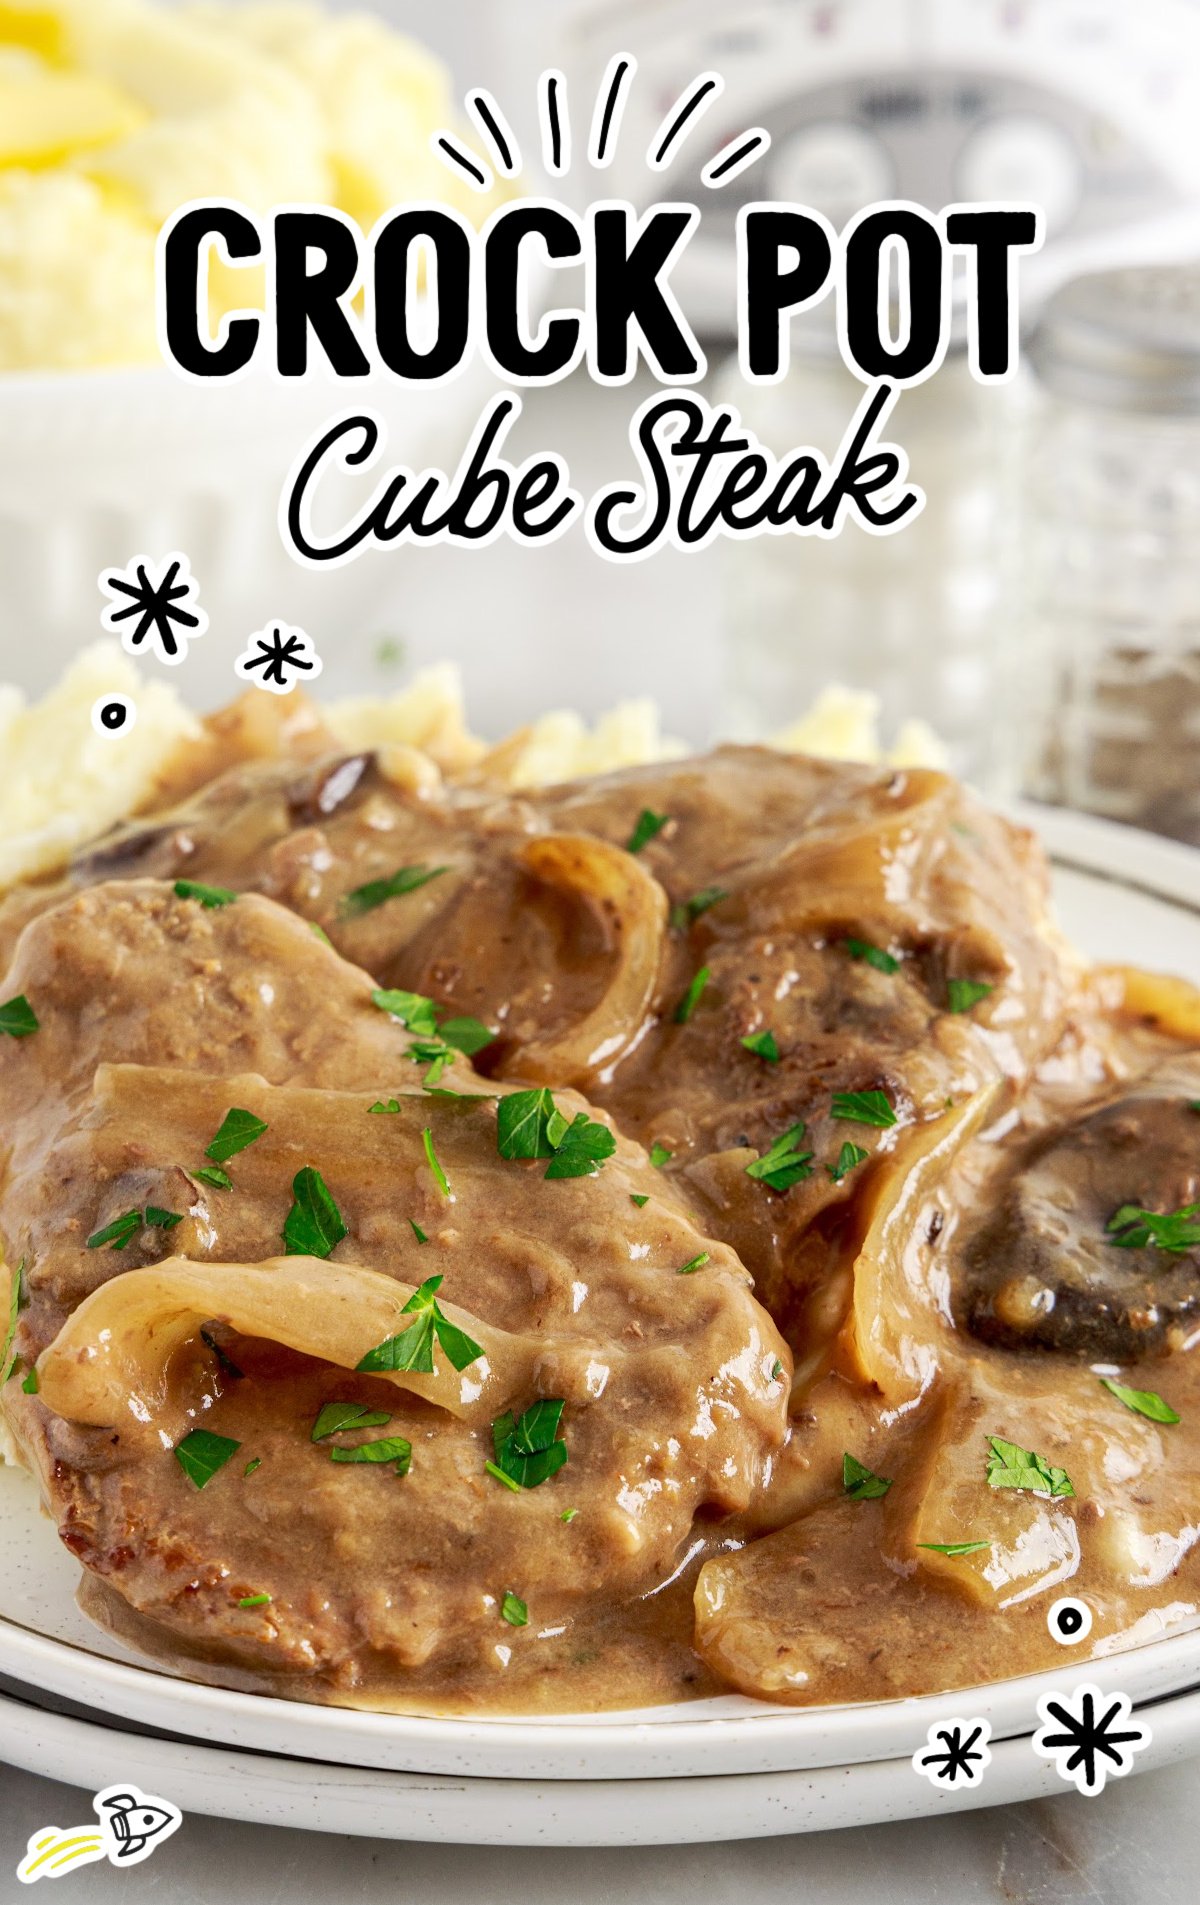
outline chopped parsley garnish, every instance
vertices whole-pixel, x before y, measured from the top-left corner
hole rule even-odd
[[[649,1162],[653,1168],[661,1170],[674,1155],[673,1151],[656,1141],[652,1146],[649,1153]]]
[[[408,1371],[424,1373],[434,1373],[433,1351],[435,1339],[455,1369],[460,1372],[484,1353],[482,1347],[446,1318],[435,1298],[444,1278],[438,1274],[422,1284],[404,1306],[401,1314],[412,1314],[415,1320],[402,1331],[369,1351],[356,1366],[358,1372],[371,1373]]]
[[[21,1387],[24,1394],[35,1395],[39,1392],[39,1381],[36,1366],[31,1366],[22,1382]]]
[[[409,1222],[415,1238],[418,1244],[425,1244],[429,1241],[427,1234],[417,1222],[415,1219],[410,1218]]]
[[[630,1193],[630,1199],[639,1209],[644,1207],[649,1200],[649,1194],[642,1194]]]
[[[801,1152],[798,1147],[805,1137],[806,1126],[802,1121],[790,1127],[774,1140],[768,1151],[746,1166],[746,1174],[778,1191],[786,1191],[793,1185],[811,1176],[812,1151]]]
[[[229,889],[180,878],[173,884],[176,897],[186,900],[190,898],[206,909],[218,909],[235,902],[238,896],[235,892]]]
[[[987,1481],[992,1488],[1024,1489],[1053,1498],[1074,1497],[1075,1491],[1065,1470],[1048,1464],[1040,1455],[997,1437],[989,1437],[989,1453],[987,1467]]]
[[[369,1114],[399,1114],[400,1106],[398,1099],[393,1098],[387,1101],[377,1101],[369,1109]]]
[[[519,1597],[510,1591],[504,1593],[501,1608],[501,1617],[509,1624],[515,1627],[528,1625],[528,1605]]]
[[[87,1249],[97,1249],[110,1244],[114,1250],[124,1249],[143,1226],[142,1211],[134,1209],[126,1212],[102,1229],[92,1234],[87,1240]]]
[[[1131,1410],[1153,1421],[1165,1424],[1179,1423],[1181,1417],[1157,1392],[1143,1391],[1122,1385],[1107,1378],[1101,1378],[1101,1386]]]
[[[423,1147],[427,1161],[443,1196],[450,1200],[451,1192],[448,1178],[437,1156],[430,1127],[425,1127],[422,1134]]]
[[[546,1087],[509,1094],[498,1102],[497,1142],[500,1156],[509,1159],[550,1159],[545,1178],[567,1178],[595,1175],[605,1161],[616,1153],[616,1139],[608,1127],[580,1112],[569,1124]]]
[[[306,1166],[297,1173],[292,1185],[294,1201],[282,1231],[286,1255],[304,1255],[326,1259],[349,1232],[336,1203],[318,1170]]]
[[[330,1449],[330,1456],[333,1463],[350,1464],[394,1464],[396,1475],[405,1476],[411,1468],[412,1445],[405,1437],[395,1436],[378,1439],[352,1448],[336,1447]]]
[[[511,1489],[530,1489],[540,1485],[558,1471],[568,1460],[567,1445],[557,1436],[565,1403],[562,1399],[544,1399],[535,1403],[518,1418],[508,1411],[493,1423],[494,1462],[485,1464],[486,1470]]]
[[[834,1119],[861,1123],[881,1128],[893,1127],[897,1122],[896,1114],[885,1093],[877,1089],[863,1092],[835,1093],[832,1099],[832,1115]]]
[[[232,1190],[233,1186],[232,1179],[221,1167],[215,1165],[198,1168],[190,1174],[197,1179],[215,1188],[226,1190]]]
[[[776,1358],[771,1373],[771,1381],[776,1382],[780,1380],[784,1373],[784,1366],[780,1360]]]
[[[392,899],[406,895],[450,870],[445,866],[430,868],[423,865],[403,866],[389,877],[369,882],[347,893],[339,904],[339,916],[344,919],[357,917],[374,910]]]
[[[671,909],[670,923],[673,928],[684,930],[711,908],[730,896],[727,890],[714,885],[703,889],[686,901],[676,905]]]
[[[26,996],[22,993],[0,1006],[0,1033],[18,1039],[29,1036],[40,1029],[39,1021]]]
[[[900,969],[900,961],[895,956],[876,946],[859,938],[847,937],[842,943],[853,960],[864,962],[875,969],[886,974],[893,974]]]
[[[676,1009],[675,1020],[677,1024],[686,1024],[691,1018],[711,978],[711,969],[706,965],[699,969]]]
[[[327,932],[318,922],[310,921],[309,926],[311,932],[323,945],[332,950],[336,950]]]
[[[3,1347],[0,1351],[0,1386],[7,1383],[14,1371],[18,1360],[13,1350],[18,1318],[23,1298],[23,1276],[26,1262],[23,1258],[10,1276],[8,1315]]]
[[[237,1603],[239,1609],[253,1609],[270,1603],[272,1599],[271,1594],[261,1593],[239,1599]]]
[[[519,1493],[522,1486],[492,1461],[486,1461],[484,1466],[486,1472],[512,1492]]]
[[[1124,1205],[1109,1219],[1106,1228],[1109,1243],[1121,1248],[1139,1248],[1150,1246],[1175,1254],[1184,1254],[1200,1243],[1200,1203],[1194,1203],[1171,1213],[1156,1213],[1134,1205]]]
[[[496,1035],[479,1020],[471,1016],[462,1016],[442,1021],[439,1034],[445,1042],[468,1057],[473,1056],[495,1041]]]
[[[410,1049],[408,1056],[416,1064],[426,1064],[430,1067],[423,1082],[426,1088],[431,1088],[439,1082],[447,1064],[453,1056],[451,1048],[442,1041],[436,1040],[417,1040]]]
[[[780,1055],[778,1046],[774,1033],[768,1029],[741,1038],[740,1042],[745,1049],[772,1064],[779,1062]]]
[[[836,1164],[827,1166],[828,1173],[834,1183],[840,1183],[855,1168],[869,1158],[870,1152],[846,1140],[841,1147]]]
[[[247,1463],[243,1473],[243,1478],[248,1479],[258,1468],[262,1466],[262,1458],[254,1457]]]
[[[992,1544],[988,1539],[952,1543],[917,1543],[918,1548],[951,1557],[958,1557],[989,1549]]]
[[[576,1518],[579,1512],[578,1508],[569,1508],[561,1513],[559,1518],[562,1523],[568,1524]]]
[[[710,1252],[704,1251],[697,1254],[680,1268],[677,1274],[682,1275],[688,1275],[692,1274],[705,1265],[710,1259]]]
[[[183,1222],[183,1215],[157,1207],[148,1206],[144,1212],[146,1226],[153,1228],[171,1229]]]
[[[952,977],[947,984],[947,993],[949,1009],[952,1014],[962,1014],[970,1011],[975,1004],[988,997],[994,989],[993,984]]]
[[[206,1149],[204,1155],[215,1164],[223,1164],[261,1138],[268,1129],[267,1123],[248,1110],[232,1107],[226,1114],[217,1133]]]
[[[545,1173],[547,1180],[595,1175],[605,1161],[616,1153],[616,1139],[608,1127],[587,1117],[586,1113],[579,1113],[568,1128],[552,1158]]]
[[[194,1429],[175,1446],[174,1454],[181,1467],[198,1489],[204,1488],[218,1471],[228,1462],[241,1446],[239,1442],[204,1429]]]
[[[171,1229],[183,1222],[183,1215],[150,1205],[144,1212],[135,1209],[124,1213],[112,1223],[89,1238],[86,1245],[87,1249],[96,1249],[110,1244],[114,1250],[124,1249],[143,1226],[162,1229]]]
[[[667,825],[670,817],[647,808],[640,813],[625,850],[632,854],[637,854]]]
[[[846,1495],[856,1500],[870,1500],[882,1498],[893,1484],[892,1479],[879,1476],[846,1451],[843,1457],[843,1488]]]
[[[417,1035],[434,1036],[437,1031],[436,1008],[433,1001],[425,996],[398,989],[387,990],[377,989],[371,995],[373,1004]]]
[[[350,1401],[333,1401],[322,1406],[315,1420],[311,1433],[311,1442],[317,1442],[344,1431],[386,1426],[391,1419],[389,1413],[370,1410],[367,1405]]]

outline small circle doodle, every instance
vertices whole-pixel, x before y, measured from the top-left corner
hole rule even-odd
[[[111,693],[98,698],[91,711],[91,725],[96,733],[103,736],[111,736],[130,731],[137,719],[137,707],[130,697],[116,693]]]
[[[1051,1638],[1064,1646],[1074,1646],[1085,1640],[1091,1631],[1093,1620],[1092,1611],[1085,1602],[1073,1597],[1062,1597],[1052,1604],[1047,1615],[1047,1625]]]

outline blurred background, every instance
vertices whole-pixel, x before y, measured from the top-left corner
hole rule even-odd
[[[44,102],[6,152],[0,119],[0,677],[40,690],[98,629],[97,570],[139,551],[187,550],[214,625],[174,684],[202,706],[231,694],[233,657],[269,615],[300,623],[317,638],[332,693],[392,692],[420,665],[450,657],[462,666],[474,726],[492,736],[556,705],[594,714],[626,697],[653,697],[668,731],[689,741],[772,734],[823,701],[814,733],[849,752],[929,725],[952,766],[994,795],[1023,792],[1200,839],[1200,0],[554,0],[380,0],[366,7],[77,0],[74,6],[0,7],[0,99],[43,98],[40,64],[85,73],[115,91],[64,111],[76,134],[43,133]],[[1022,375],[1005,388],[976,387],[957,348],[935,379],[901,397],[891,425],[929,499],[923,517],[895,537],[767,538],[618,568],[593,557],[577,531],[548,549],[388,551],[315,579],[286,563],[273,524],[282,474],[313,422],[357,402],[338,391],[187,391],[117,338],[89,357],[117,303],[144,293],[145,250],[116,225],[136,206],[142,233],[179,198],[217,189],[254,200],[327,196],[363,218],[398,198],[453,194],[453,180],[427,157],[430,130],[459,122],[467,84],[491,86],[532,156],[536,79],[547,64],[562,68],[581,129],[610,56],[633,51],[640,65],[605,192],[637,200],[696,195],[699,166],[734,133],[761,124],[772,149],[722,194],[706,194],[704,233],[676,284],[710,359],[709,386],[775,448],[835,447],[858,398],[823,315],[796,327],[793,371],[781,387],[746,389],[730,357],[733,218],[744,199],[770,197],[816,205],[838,224],[871,199],[1021,199],[1044,207],[1047,246],[1023,267]],[[515,450],[558,449],[584,492],[632,468],[627,421],[650,385],[603,392],[582,378],[528,394]],[[474,375],[440,394],[387,390],[391,461],[453,464],[489,387]],[[689,79],[714,68],[726,88],[666,173],[647,170],[646,146]],[[94,207],[75,206],[71,246],[50,243],[65,175],[99,193]],[[555,189],[585,204],[597,178],[579,165]],[[99,276],[78,284],[81,235]]]

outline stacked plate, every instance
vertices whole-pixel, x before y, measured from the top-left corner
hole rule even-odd
[[[126,1779],[190,1812],[377,1837],[480,1844],[601,1845],[700,1842],[806,1831],[1013,1801],[1063,1791],[1061,1774],[1032,1748],[1039,1697],[1052,1690],[1067,1696],[1084,1681],[1128,1695],[1151,1738],[1134,1765],[1146,1771],[1200,1750],[1200,1626],[1103,1659],[1065,1653],[1056,1672],[925,1699],[837,1708],[782,1709],[734,1697],[635,1713],[524,1720],[424,1719],[314,1707],[198,1686],[151,1667],[92,1628],[75,1608],[76,1567],[39,1511],[33,1483],[13,1470],[0,1475],[0,1759],[92,1790]],[[1200,975],[1200,854],[1076,816],[1038,815],[1035,820],[1055,859],[1059,910],[1068,933],[1097,957]],[[944,1792],[912,1769],[933,1726],[960,1719],[989,1721],[992,1758],[979,1785]]]

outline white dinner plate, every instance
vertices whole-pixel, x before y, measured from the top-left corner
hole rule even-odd
[[[1013,1679],[985,1688],[915,1700],[821,1708],[781,1708],[732,1695],[671,1708],[611,1714],[521,1719],[426,1719],[305,1705],[192,1684],[150,1665],[91,1626],[73,1604],[78,1569],[37,1507],[30,1479],[9,1470],[0,1475],[0,1675],[104,1716],[107,1724],[131,1723],[232,1750],[187,1762],[187,1768],[246,1765],[271,1769],[268,1781],[285,1811],[289,1779],[337,1784],[348,1817],[371,1804],[371,1771],[402,1793],[428,1790],[400,1774],[435,1778],[441,1831],[457,1836],[447,1795],[467,1784],[524,1782],[531,1792],[606,1782],[587,1837],[574,1833],[573,1843],[620,1843],[596,1825],[610,1802],[625,1817],[624,1793],[660,1781],[662,1795],[688,1791],[693,1825],[651,1832],[652,1791],[640,1843],[801,1829],[806,1807],[827,1806],[829,1793],[862,1793],[861,1819],[901,1815],[874,1810],[893,1767],[906,1764],[934,1721],[966,1714],[987,1718],[1014,1771],[1011,1794],[997,1777],[988,1794],[997,1800],[1055,1788],[1027,1760],[1038,1695],[1091,1679],[1126,1692],[1139,1705],[1200,1687],[1200,1627],[1150,1637],[1139,1647],[1099,1658],[1067,1655],[1051,1674]],[[1092,955],[1200,977],[1200,852],[1074,815],[1031,814],[1054,857],[1059,911],[1068,933]],[[757,1779],[756,1792],[794,1795],[755,1803],[754,1820],[769,1819],[775,1804],[788,1807],[788,1825],[753,1824],[719,1808],[721,1823],[706,1830],[707,1799],[697,1790],[715,1780],[724,1792]],[[1200,1692],[1166,1704],[1174,1753],[1189,1739],[1200,1751]],[[285,1776],[262,1754],[309,1762],[308,1772]],[[45,1738],[83,1721],[44,1717]],[[16,1758],[10,1728],[0,1732],[0,1753]],[[267,1817],[258,1806],[235,1816]],[[342,1822],[338,1830],[376,1830]]]
[[[564,1780],[451,1778],[323,1763],[131,1732],[104,1720],[44,1710],[12,1691],[0,1693],[0,1755],[29,1771],[90,1790],[126,1780],[190,1813],[300,1829],[444,1844],[564,1847],[678,1845],[786,1835],[962,1811],[1053,1796],[1070,1790],[1052,1764],[1035,1753],[1028,1735],[991,1744],[991,1762],[974,1790],[943,1792],[915,1773],[908,1758],[876,1760],[788,1772],[648,1780],[576,1778]],[[1133,1773],[1158,1770],[1189,1756],[1200,1737],[1200,1689],[1137,1708],[1152,1737],[1133,1763]]]

